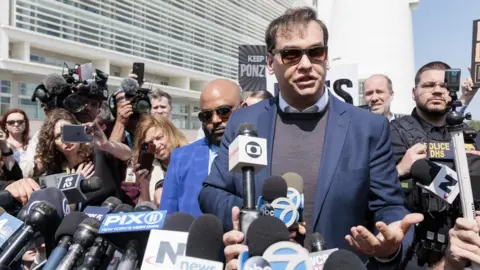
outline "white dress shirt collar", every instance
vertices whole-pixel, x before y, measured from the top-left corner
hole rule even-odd
[[[281,93],[279,93],[279,105],[280,109],[284,112],[291,113],[301,113],[299,112],[307,113],[318,112],[323,111],[326,107],[328,103],[329,97],[329,88],[325,86],[324,87],[324,93],[320,99],[313,105],[301,111],[293,107],[286,102],[282,97]]]

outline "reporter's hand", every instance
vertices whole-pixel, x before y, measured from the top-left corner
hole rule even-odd
[[[85,162],[80,164],[77,169],[77,170],[72,169],[71,172],[71,174],[79,174],[83,176],[85,178],[83,179],[88,179],[92,177],[95,173],[94,168],[95,167],[93,163],[90,161],[86,163]]]
[[[22,203],[22,205],[25,205],[28,201],[32,193],[37,190],[41,188],[40,187],[36,181],[30,178],[23,178],[25,179],[18,180],[7,186],[5,189],[7,191],[11,194],[14,199]]]
[[[108,139],[105,134],[103,130],[98,123],[98,122],[95,121],[93,122],[82,124],[87,127],[87,130],[90,136],[92,136],[93,141],[94,145],[100,148],[104,146],[108,143]]]
[[[301,236],[306,234],[306,222],[298,222],[300,223],[296,223],[292,230],[290,230],[290,241],[297,242],[297,237]]]
[[[474,88],[473,85],[474,87],[473,81],[470,75],[471,73],[471,68],[469,67],[468,66],[469,74],[464,82],[462,86],[462,95],[460,98],[461,101],[463,105],[469,105],[469,104],[475,95],[478,90],[478,88]]]
[[[237,207],[232,207],[232,216],[233,230],[230,231],[224,234],[223,240],[225,247],[224,252],[226,260],[226,265],[225,269],[230,270],[234,270],[238,269],[238,256],[243,252],[248,250],[248,246],[241,244],[244,240],[244,235],[239,229],[240,209]]]
[[[480,217],[476,217],[476,222],[469,221],[464,218],[457,218],[454,228],[449,231],[449,246],[446,253],[445,269],[463,269],[469,261],[480,264],[480,238],[479,233],[480,229]]]
[[[418,143],[413,146],[409,148],[400,162],[397,166],[398,175],[401,176],[408,175],[410,172],[411,167],[414,162],[420,159],[425,159],[427,154],[427,151],[425,145],[421,143]]]
[[[121,99],[121,100],[117,102],[116,107],[117,107],[117,111],[116,120],[126,125],[130,116],[133,115],[133,108],[130,101],[125,98],[125,92],[121,92],[116,95],[117,100]]]

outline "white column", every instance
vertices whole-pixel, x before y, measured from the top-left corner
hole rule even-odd
[[[93,60],[92,63],[94,69],[98,69],[103,72],[109,74],[110,74],[110,61],[107,59],[102,59],[98,60]]]
[[[9,59],[9,38],[4,30],[0,28],[0,60],[5,59]],[[0,1],[1,2],[3,2],[4,1]],[[7,0],[6,2],[8,2]]]
[[[14,80],[13,81],[14,77],[12,77],[11,86],[11,95],[10,104],[10,108],[19,108],[19,97],[20,93],[19,84],[20,83],[18,80]]]
[[[28,42],[18,42],[12,44],[12,58],[29,62],[30,60],[30,43]]]
[[[179,88],[186,89],[190,89],[190,81],[189,77],[170,77],[169,80],[169,86],[177,87]]]
[[[0,25],[9,25],[10,23],[9,18],[10,20],[10,2],[12,2],[13,1],[5,0],[1,0],[0,3]]]
[[[416,1],[394,0],[334,0],[332,7],[332,15],[330,23],[329,59],[341,57],[342,62],[359,64],[359,79],[364,79],[375,73],[385,74],[392,79],[395,95],[392,105],[392,112],[399,113],[410,113],[415,105],[411,97],[411,90],[414,85],[414,77],[415,73],[412,19],[410,4]]]

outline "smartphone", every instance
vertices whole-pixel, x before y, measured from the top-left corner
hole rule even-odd
[[[63,125],[61,129],[62,139],[63,142],[68,143],[90,143],[93,141],[93,137],[86,126],[80,125]]]
[[[156,149],[155,145],[152,143],[143,142],[141,146],[138,159],[138,164],[139,162],[140,166],[138,170],[145,169],[149,171],[151,171],[154,158],[155,149]]]
[[[137,63],[133,63],[132,72],[132,73],[137,75],[137,76],[136,80],[141,87],[144,81],[144,68],[145,64],[144,63],[136,62]]]

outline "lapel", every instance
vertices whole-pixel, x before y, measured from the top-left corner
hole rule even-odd
[[[204,138],[203,140],[195,145],[194,163],[196,174],[198,178],[202,178],[202,182],[208,175],[209,165],[209,149],[207,140]]]
[[[278,97],[274,98],[265,103],[265,110],[259,115],[257,124],[256,126],[258,130],[259,137],[264,137],[267,141],[267,167],[259,172],[257,175],[256,184],[256,190],[261,191],[265,179],[271,176],[272,153],[277,112],[277,105]],[[257,198],[260,194],[257,194]]]
[[[347,108],[345,104],[338,100],[332,95],[330,93],[330,102],[324,143],[321,163],[319,170],[319,177],[317,181],[316,196],[313,215],[313,227],[314,229],[319,219],[320,213],[331,184],[340,159],[341,154],[344,144],[350,121],[345,114]]]

